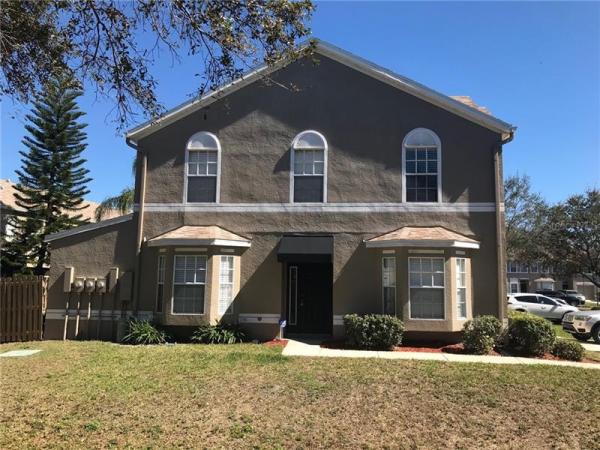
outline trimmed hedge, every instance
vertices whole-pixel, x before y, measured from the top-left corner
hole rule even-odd
[[[582,361],[585,351],[583,347],[578,342],[563,340],[557,340],[554,344],[552,350],[552,354],[562,359],[574,361]]]
[[[509,323],[506,332],[504,342],[508,349],[512,352],[526,356],[541,356],[551,351],[554,345],[556,338],[556,334],[550,322],[543,318],[529,313],[515,312],[509,316]]]
[[[479,354],[488,354],[493,348],[502,329],[502,324],[499,319],[493,316],[488,315],[486,316],[479,316],[466,322],[463,327],[463,345],[465,350],[470,353]]]
[[[344,323],[347,340],[350,346],[360,349],[371,350],[391,350],[393,347],[401,344],[404,330],[404,325],[402,321],[394,316],[387,315],[369,314],[361,316],[354,314],[344,316]]]

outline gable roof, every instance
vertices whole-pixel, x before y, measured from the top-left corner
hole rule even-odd
[[[317,39],[313,39],[315,46],[315,53],[329,58],[430,103],[491,130],[500,133],[505,139],[511,136],[516,127],[480,110],[475,104],[472,105],[440,93],[406,77],[402,76],[333,45]],[[170,110],[157,119],[148,121],[130,130],[126,134],[127,140],[135,142],[192,113],[290,64],[293,60],[283,60],[271,66],[263,65],[247,73],[241,77],[212,91],[200,97],[186,102]]]
[[[147,246],[190,245],[204,245],[208,246],[215,245],[241,247],[250,247],[250,241],[242,236],[238,235],[220,227],[215,225],[203,226],[195,226],[185,225],[169,231],[150,239]]]
[[[444,247],[467,248],[479,249],[479,242],[471,238],[443,227],[414,227],[406,226],[373,238],[365,240],[366,247]]]

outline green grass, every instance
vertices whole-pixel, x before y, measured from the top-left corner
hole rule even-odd
[[[496,365],[362,359],[284,358],[278,348],[249,344],[225,346],[186,345],[137,347],[95,342],[44,342],[27,345],[44,351],[28,358],[1,358],[0,448],[176,448],[369,448],[598,448],[600,437],[600,403],[592,401],[600,391],[599,371],[565,367]],[[0,345],[0,352],[25,347],[17,344]]]

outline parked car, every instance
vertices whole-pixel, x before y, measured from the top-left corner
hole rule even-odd
[[[586,297],[582,294],[575,290],[559,290],[559,292],[561,292],[567,295],[573,296],[578,298],[581,302],[585,303],[586,299]]]
[[[562,325],[562,329],[570,333],[577,339],[581,341],[587,341],[591,337],[596,343],[600,344],[600,310],[594,310],[590,311],[582,311],[575,313],[568,313],[563,318]]]
[[[569,294],[565,294],[564,291],[544,290],[537,290],[536,293],[549,297],[563,300],[567,303],[572,306],[579,306],[585,304],[585,298],[582,300],[574,295]]]
[[[560,322],[567,313],[576,312],[580,311],[576,307],[562,303],[559,299],[551,298],[543,295],[530,293],[516,293],[508,295],[508,306],[509,310],[528,312],[547,319]]]

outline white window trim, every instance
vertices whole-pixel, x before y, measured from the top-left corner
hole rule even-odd
[[[154,310],[161,315],[164,311],[165,284],[166,270],[166,254],[159,254],[157,260],[157,278],[155,298],[155,305]],[[159,291],[159,287],[162,283],[163,288],[162,293],[162,298],[160,299],[161,305],[161,310],[159,313],[157,309],[159,299],[158,297]],[[162,258],[163,264],[162,270],[163,276],[163,280],[161,284],[160,280],[160,275],[161,269],[160,262]]]
[[[393,315],[397,316],[397,266],[396,256],[383,256],[381,259],[381,281],[382,289],[381,287],[382,297],[382,313],[386,315],[385,308],[385,288],[383,276],[384,272],[384,260],[389,259],[394,260],[394,268],[396,272],[394,275],[394,286],[393,284],[394,292],[394,311]],[[387,287],[392,287],[391,285]]]
[[[221,316],[229,315],[233,314],[233,304],[235,297],[234,293],[235,279],[235,260],[233,255],[219,255],[219,290],[217,310],[220,317]],[[232,264],[231,273],[232,271],[232,279],[231,283],[223,283],[221,279],[222,271],[222,262],[223,258],[231,258]],[[222,297],[221,296],[221,285],[231,285],[231,302],[228,308],[223,312],[220,311]]]
[[[189,254],[183,255],[174,255],[173,260],[173,277],[171,297],[171,308],[170,313],[171,315],[190,316],[202,316],[206,315],[207,308],[206,299],[206,295],[208,271],[208,260],[207,255]],[[203,313],[174,313],[174,295],[176,283],[175,282],[175,273],[176,267],[175,260],[178,256],[185,257],[190,257],[203,258],[205,261],[205,283],[188,283],[191,285],[196,286],[203,285],[204,287],[203,309]],[[182,283],[177,283],[177,285],[182,285]],[[184,285],[187,283],[183,283]]]
[[[202,131],[194,134],[188,141],[185,151],[185,158],[183,170],[184,177],[183,200],[183,204],[188,205],[213,205],[220,202],[221,169],[221,146],[220,141],[215,134],[206,131]],[[188,171],[189,151],[199,151],[198,150],[217,151],[217,163],[216,186],[215,202],[187,202],[188,186]],[[190,142],[194,136],[199,134],[204,134],[209,136],[214,139],[217,145],[217,148],[189,148]]]
[[[327,189],[328,179],[327,175],[328,171],[328,143],[324,135],[317,131],[313,130],[305,130],[298,134],[293,140],[290,149],[290,177],[289,204],[297,204],[306,205],[327,203]],[[294,202],[294,180],[295,152],[297,143],[302,136],[308,133],[313,133],[319,136],[322,140],[324,144],[324,147],[306,147],[308,146],[299,147],[298,150],[323,150],[324,154],[323,163],[324,163],[323,174],[323,202],[301,202],[303,203]]]
[[[406,143],[409,137],[413,134],[424,131],[430,133],[434,138],[436,142],[437,152],[437,164],[438,168],[437,181],[437,202],[409,202],[412,204],[429,204],[442,203],[442,147],[440,139],[436,133],[429,129],[420,127],[412,130],[404,137],[402,144],[402,202],[407,204],[406,195],[407,191],[406,184],[406,150],[407,148]],[[420,146],[410,146],[410,148],[417,148]],[[430,148],[430,146],[426,146],[426,148]]]
[[[456,299],[456,312],[458,320],[466,320],[468,317],[468,289],[467,264],[467,259],[463,257],[461,258],[455,258],[455,265]],[[464,289],[465,297],[465,301],[464,303],[465,307],[465,314],[464,316],[460,314],[459,293],[460,289]],[[460,274],[464,273],[465,277],[465,282],[463,287],[459,286]],[[459,261],[463,261],[464,272],[459,271]]]
[[[408,292],[407,296],[408,300],[409,320],[420,321],[436,321],[434,322],[446,321],[446,286],[446,274],[445,257],[408,257]],[[410,282],[410,259],[438,259],[442,261],[443,267],[443,275],[444,279],[443,281],[444,285],[442,289],[443,293],[444,309],[443,307],[444,314],[444,318],[414,318],[412,317],[410,293],[411,289]],[[431,287],[434,289],[440,289],[440,287]]]

